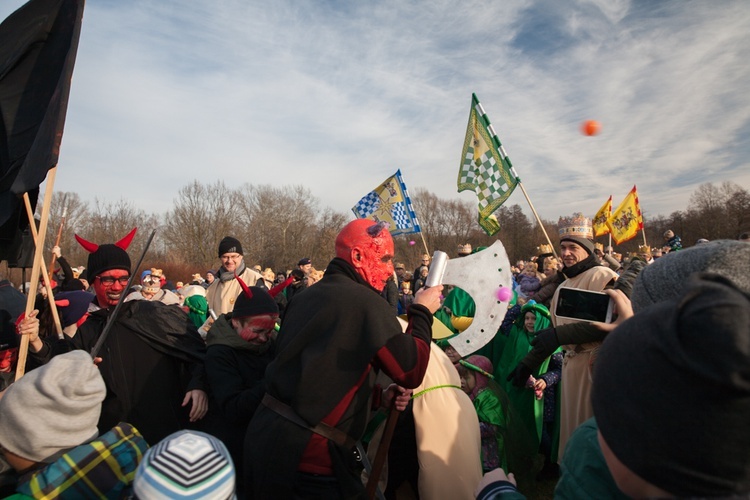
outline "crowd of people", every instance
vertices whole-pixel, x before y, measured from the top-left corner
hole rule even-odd
[[[673,231],[666,231],[662,247],[640,246],[637,253],[624,256],[594,241],[590,219],[578,214],[559,220],[559,246],[540,245],[536,254],[513,264],[513,291],[504,320],[489,345],[463,358],[452,345],[472,324],[476,311],[472,297],[458,286],[424,286],[433,260],[426,253],[413,271],[394,256],[394,243],[386,225],[362,218],[346,224],[335,240],[335,258],[319,271],[303,256],[294,270],[280,272],[247,263],[240,240],[228,235],[217,243],[218,268],[172,285],[160,268],[134,269],[128,249],[136,230],[114,243],[95,243],[75,236],[89,254],[86,266],[72,268],[58,247],[52,250],[60,270],[37,294],[34,311],[25,316],[26,297],[6,280],[0,280],[0,494],[37,498],[373,498],[524,498],[539,480],[556,480],[555,498],[744,497],[750,494],[750,436],[744,430],[750,403],[750,303],[750,247],[745,240],[700,241],[686,249]],[[615,313],[611,322],[590,321],[557,314],[561,289],[580,289],[609,295]],[[24,376],[14,381],[21,337],[29,339]],[[463,243],[452,258],[464,257],[485,250]]]

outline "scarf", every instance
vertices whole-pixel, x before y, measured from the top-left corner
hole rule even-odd
[[[570,279],[594,267],[601,265],[596,258],[595,254],[591,254],[585,259],[572,266],[564,268],[561,272],[566,279]]]
[[[227,282],[235,279],[235,274],[238,276],[242,275],[242,274],[246,268],[246,266],[243,260],[237,267],[236,271],[232,272],[227,271],[222,265],[217,272],[218,276],[215,276],[222,282]]]

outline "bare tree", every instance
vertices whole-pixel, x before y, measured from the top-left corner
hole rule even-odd
[[[236,209],[233,205],[234,193],[221,181],[205,186],[195,181],[180,190],[171,210],[165,215],[165,224],[162,231],[162,236],[170,251],[179,260],[204,268],[209,267],[217,261],[217,247],[222,238],[228,235],[236,236],[242,229],[237,223]]]

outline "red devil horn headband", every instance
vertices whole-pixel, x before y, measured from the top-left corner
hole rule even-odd
[[[252,300],[253,296],[252,292],[244,281],[235,273],[235,277],[239,283],[244,293],[247,297],[247,298]]]
[[[132,241],[138,228],[133,228],[127,235],[120,240],[115,243],[115,247],[116,246],[126,251]],[[87,252],[92,253],[96,252],[99,248],[99,245],[88,241],[79,236],[80,235],[74,234],[75,238],[79,243]]]

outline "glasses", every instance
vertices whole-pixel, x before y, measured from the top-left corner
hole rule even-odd
[[[130,278],[130,276],[124,276],[115,278],[110,276],[97,276],[101,284],[107,286],[112,286],[116,280],[120,285],[125,286],[127,285]]]

